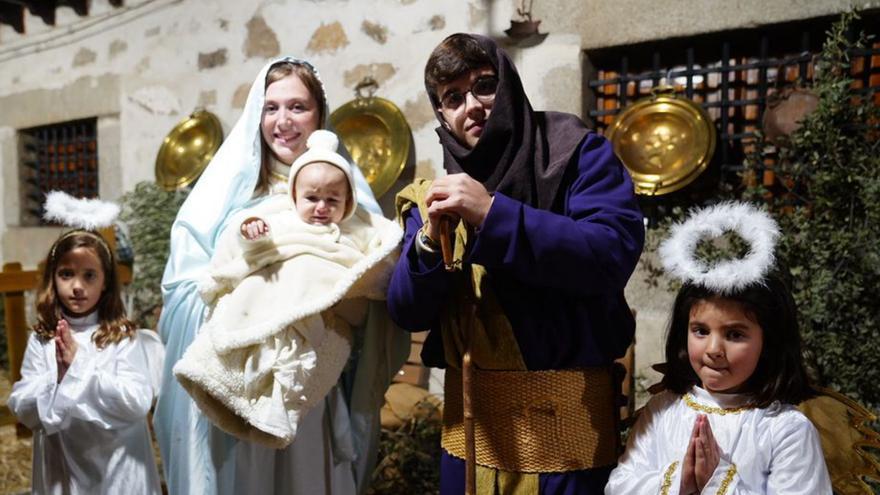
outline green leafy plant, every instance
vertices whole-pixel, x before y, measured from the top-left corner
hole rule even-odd
[[[812,89],[819,99],[818,108],[803,120],[801,128],[777,149],[776,182],[773,196],[761,186],[746,190],[745,198],[766,201],[783,232],[777,254],[788,263],[794,279],[794,296],[798,306],[804,339],[820,381],[876,409],[880,406],[880,367],[876,366],[880,348],[880,182],[880,111],[871,98],[859,94],[850,76],[851,64],[850,54],[864,45],[864,34],[853,42],[847,35],[858,15],[853,11],[844,15],[829,31],[822,51],[816,62],[816,76]],[[771,149],[762,145],[745,166],[755,171]]]
[[[135,188],[122,196],[120,220],[127,224],[134,254],[133,281],[129,289],[131,296],[131,306],[130,311],[136,323],[143,328],[155,328],[162,303],[160,282],[169,253],[170,243],[170,229],[177,212],[188,194],[188,190],[168,192],[160,188],[153,182],[144,181],[137,184]]]
[[[769,157],[775,160],[775,184],[767,188],[761,184],[739,191],[719,192],[717,199],[740,199],[766,204],[783,231],[776,255],[787,264],[793,279],[793,288],[810,368],[819,384],[838,390],[876,410],[880,407],[880,369],[875,364],[880,352],[880,254],[880,109],[870,97],[859,94],[850,75],[851,63],[850,54],[864,46],[865,36],[852,40],[848,35],[859,15],[850,11],[830,28],[822,51],[816,59],[816,76],[811,89],[819,98],[818,108],[802,121],[801,128],[774,147],[760,140],[745,164],[745,176],[761,174]],[[663,271],[654,253],[674,220],[681,218],[684,212],[677,210],[648,233],[645,251],[640,263],[649,284],[675,290],[678,286],[673,281],[666,287],[661,283]],[[710,262],[719,258],[716,246],[702,245],[699,256]],[[740,241],[732,240],[729,252],[720,257],[741,255]]]

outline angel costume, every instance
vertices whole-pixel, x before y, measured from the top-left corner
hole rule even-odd
[[[97,311],[81,318],[66,317],[78,347],[73,363],[58,384],[55,339],[43,339],[34,334],[30,336],[21,372],[23,378],[15,383],[7,404],[21,422],[34,431],[32,489],[33,494],[160,494],[161,490],[146,420],[147,414],[158,391],[164,350],[155,331],[138,330],[134,339],[128,338],[99,350],[91,338],[100,325]]]
[[[242,211],[238,218],[260,217],[270,226],[268,235],[248,241],[233,228],[227,230],[212,261],[211,275],[200,288],[207,303],[221,297],[204,327],[174,369],[175,374],[203,412],[220,428],[238,437],[277,448],[289,446],[305,413],[328,394],[336,383],[351,353],[352,326],[363,327],[368,300],[384,301],[387,282],[395,262],[402,231],[396,223],[360,208],[339,224],[313,225],[301,220],[289,195],[276,195],[256,207]]]
[[[266,74],[272,65],[284,61],[302,64],[318,75],[308,62],[284,57],[266,64],[258,74],[251,88],[242,114],[181,208],[172,227],[170,256],[162,281],[164,306],[159,323],[159,331],[166,345],[167,359],[161,392],[154,420],[169,492],[176,495],[231,493],[284,493],[291,494],[332,493],[358,493],[364,489],[374,462],[378,443],[379,415],[386,387],[410,351],[408,341],[402,332],[378,332],[379,327],[368,325],[374,319],[385,321],[385,304],[370,304],[365,331],[358,333],[350,361],[339,382],[302,420],[298,427],[296,441],[281,451],[251,442],[240,441],[212,426],[174,377],[171,370],[193,341],[205,318],[207,308],[199,293],[198,284],[207,271],[218,240],[236,212],[270,199],[271,195],[286,192],[288,166],[274,162],[270,195],[253,198],[261,162],[260,122],[264,100]],[[381,212],[357,167],[353,167],[361,204],[374,212]]]
[[[605,487],[605,494],[679,494],[682,465],[697,414],[706,414],[721,452],[719,464],[701,493],[734,495],[757,494],[832,494],[832,489],[818,434],[810,420],[791,405],[776,402],[767,408],[748,408],[749,395],[712,393],[694,386],[690,393],[680,396],[667,391],[654,396],[640,413],[635,426],[630,433],[626,451]]]

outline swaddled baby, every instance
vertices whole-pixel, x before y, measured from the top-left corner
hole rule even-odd
[[[240,226],[222,234],[209,272],[200,285],[200,294],[212,309],[198,336],[174,368],[175,375],[203,412],[220,428],[238,437],[280,448],[293,441],[298,423],[309,408],[325,397],[337,382],[351,351],[352,329],[366,324],[391,324],[383,319],[368,318],[369,302],[383,300],[402,234],[396,223],[358,207],[350,163],[336,152],[339,139],[329,131],[317,130],[308,138],[308,150],[291,165],[288,192],[261,202],[258,207],[241,210],[229,224]]]

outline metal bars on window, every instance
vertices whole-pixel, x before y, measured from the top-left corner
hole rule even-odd
[[[75,197],[93,198],[98,196],[97,118],[90,118],[21,130],[19,134],[20,144],[21,212],[23,225],[42,225],[42,209],[46,193],[53,190],[62,190]]]
[[[753,150],[769,93],[807,84],[814,78],[814,58],[821,48],[825,27],[831,20],[806,22],[800,30],[797,25],[788,25],[780,29],[748,30],[603,50],[588,55],[596,70],[596,79],[587,82],[595,100],[595,106],[588,114],[600,132],[604,131],[619,112],[631,102],[651,95],[651,90],[661,84],[673,86],[677,93],[702,105],[715,122],[719,139],[714,165],[720,168],[722,182],[736,183],[746,155]],[[880,43],[875,38],[866,49],[853,51],[851,74],[860,93],[871,96],[880,105]]]

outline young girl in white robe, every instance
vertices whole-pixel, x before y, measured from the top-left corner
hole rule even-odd
[[[154,331],[136,329],[124,314],[114,256],[103,239],[91,231],[75,230],[64,235],[55,242],[47,258],[37,301],[38,320],[29,339],[22,367],[22,379],[14,384],[7,404],[20,421],[34,432],[32,490],[33,494],[160,494],[161,490],[146,420],[147,414],[157,393],[164,349]]]
[[[818,433],[809,419],[796,409],[794,405],[813,395],[803,365],[796,307],[782,270],[774,267],[772,249],[779,230],[767,215],[740,205],[723,205],[674,229],[673,237],[660,248],[667,270],[685,281],[676,298],[666,345],[667,369],[662,383],[666,390],[652,397],[639,416],[629,436],[626,450],[605,488],[605,494],[831,494],[832,490]],[[744,262],[723,262],[727,265],[713,271],[688,257],[701,236],[733,228],[752,244],[752,251]]]

